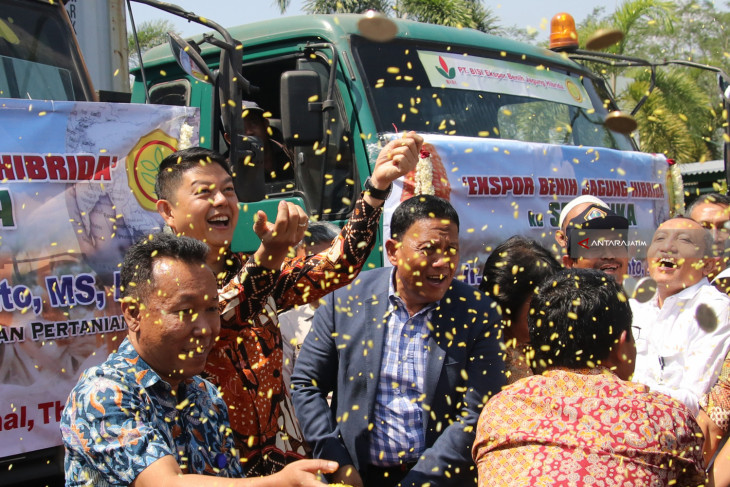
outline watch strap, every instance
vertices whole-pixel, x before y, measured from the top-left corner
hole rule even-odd
[[[383,200],[387,200],[392,190],[392,182],[387,188],[383,190],[375,188],[372,184],[370,177],[368,177],[364,184],[364,191],[372,197],[376,199]]]

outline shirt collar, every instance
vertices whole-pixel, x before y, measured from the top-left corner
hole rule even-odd
[[[396,275],[397,267],[393,267],[391,272],[389,281],[388,294],[389,302],[394,306],[398,305],[406,309],[405,304],[402,298],[397,294],[395,286]],[[416,313],[416,316],[425,312],[429,312],[434,309],[440,305],[440,300],[427,304],[423,309]]]
[[[119,347],[117,353],[129,366],[127,372],[134,375],[139,385],[145,388],[151,388],[157,384],[169,391],[173,391],[171,385],[161,377],[145,362],[131,343],[128,338],[125,338]],[[193,379],[188,379],[181,382],[184,386],[186,396],[189,385],[193,383]]]
[[[692,299],[702,286],[710,285],[708,278],[704,277],[695,284],[684,289],[679,292],[667,297],[664,301],[664,306],[666,306],[668,302],[681,301],[685,300]],[[654,306],[658,308],[659,297],[658,290],[653,297],[651,301]]]
[[[224,270],[224,274],[220,277],[216,276],[218,288],[222,287],[234,278],[233,277],[243,268],[243,262],[240,255],[232,251],[230,247],[227,247],[225,253],[220,257],[225,261]],[[165,224],[162,227],[162,232],[165,233],[174,235],[175,233],[169,225]]]

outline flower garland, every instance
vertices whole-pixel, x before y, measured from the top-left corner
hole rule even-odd
[[[194,130],[194,127],[190,125],[183,121],[180,131],[177,150],[181,150],[189,148],[192,146],[191,142]]]
[[[414,194],[422,194],[435,195],[435,190],[433,184],[433,167],[430,156],[430,152],[422,149],[420,152],[420,159],[416,166]]]
[[[684,196],[685,198],[683,181],[679,167],[673,159],[666,158],[669,166],[668,174],[669,178],[669,183],[673,191],[670,199],[671,203],[670,213],[673,215],[683,215],[685,211]]]

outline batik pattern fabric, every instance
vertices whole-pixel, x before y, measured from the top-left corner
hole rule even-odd
[[[351,282],[360,271],[375,242],[381,209],[369,206],[361,195],[347,224],[328,250],[312,256],[285,260],[280,271],[267,271],[243,254],[227,256],[229,272],[219,290],[219,305],[222,323],[219,339],[209,357],[204,376],[220,387],[227,403],[236,446],[240,450],[246,476],[267,475],[276,472],[292,461],[309,456],[309,450],[294,414],[292,402],[283,380],[283,348],[277,313],[315,300]]]
[[[61,430],[66,451],[65,468],[67,486],[92,486],[96,487],[130,485],[145,468],[169,454],[175,458],[184,474],[203,474],[235,478],[243,475],[238,456],[234,453],[226,406],[217,390],[212,384],[197,376],[181,383],[176,391],[145,363],[126,338],[120,346],[102,365],[88,369],[82,375],[69,397],[61,419]]]
[[[703,467],[701,430],[686,406],[666,395],[652,392],[644,385],[623,381],[604,368],[577,371],[551,370],[541,375],[525,378],[507,387],[488,402],[480,415],[473,455],[478,468],[480,486],[633,486],[699,485],[706,482]]]
[[[726,434],[730,423],[730,353],[725,359],[719,376],[715,385],[711,388],[710,392],[701,398],[700,405],[712,421]]]

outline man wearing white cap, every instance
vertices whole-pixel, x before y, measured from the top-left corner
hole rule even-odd
[[[565,249],[568,247],[568,236],[567,231],[568,223],[579,214],[591,205],[597,205],[608,209],[609,205],[599,198],[592,195],[582,195],[575,198],[566,204],[561,211],[559,218],[559,228],[555,233],[555,238],[559,246]]]
[[[569,202],[562,210],[559,221],[560,229],[556,231],[555,237],[557,242],[566,252],[562,257],[562,262],[565,268],[589,268],[599,270],[611,276],[621,285],[628,268],[628,253],[625,246],[603,246],[593,245],[594,240],[626,240],[629,224],[627,219],[613,212],[605,202],[592,195],[582,195]]]

